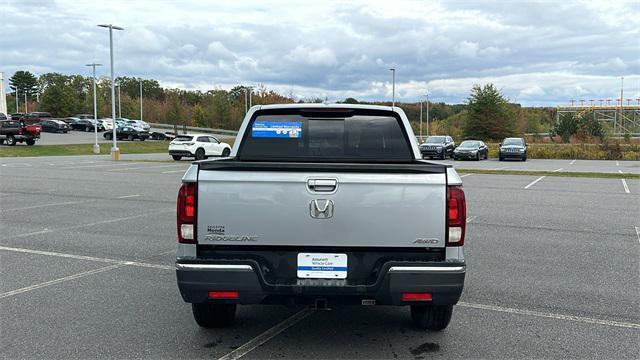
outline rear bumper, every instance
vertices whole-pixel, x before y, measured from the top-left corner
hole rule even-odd
[[[350,285],[347,280],[324,279],[298,279],[295,284],[268,284],[256,269],[257,263],[247,262],[242,263],[176,262],[176,269],[178,286],[184,301],[191,303],[215,302],[208,298],[208,291],[237,291],[240,295],[238,300],[214,300],[244,304],[262,304],[285,303],[305,304],[312,303],[317,299],[326,299],[328,304],[362,304],[362,300],[373,300],[380,305],[409,305],[413,302],[402,301],[402,293],[409,292],[432,293],[432,300],[428,303],[436,305],[450,305],[458,302],[463,288],[466,268],[464,263],[431,263],[413,264],[389,262],[384,265],[377,281],[369,285]]]
[[[169,155],[174,156],[194,156],[192,153],[186,150],[173,150],[169,149]]]

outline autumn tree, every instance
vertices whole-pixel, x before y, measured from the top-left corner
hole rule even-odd
[[[483,86],[474,85],[468,100],[466,120],[462,125],[462,133],[465,138],[472,138],[486,140],[501,140],[501,139],[515,134],[515,121],[507,101],[496,87],[492,84],[487,84]]]

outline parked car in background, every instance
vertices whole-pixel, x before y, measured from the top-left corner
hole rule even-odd
[[[218,156],[227,157],[231,152],[231,147],[229,144],[221,142],[215,137],[207,134],[188,134],[184,135],[178,135],[171,142],[168,149],[170,154],[174,160],[179,160],[183,157],[193,157],[197,160],[201,160],[211,156]]]
[[[3,113],[0,113],[0,120],[7,120],[7,116]]]
[[[453,160],[469,159],[473,160],[488,159],[488,148],[484,142],[477,140],[465,140],[458,146],[454,149],[453,156]]]
[[[71,124],[71,128],[74,130],[87,131],[85,132],[94,131],[95,127],[95,124],[93,120],[85,119],[78,119]],[[98,131],[103,131],[104,129],[103,125],[100,123],[98,123],[97,128]]]
[[[98,122],[101,123],[105,131],[109,131],[113,130],[113,120],[109,118],[104,118],[102,119],[98,119]]]
[[[524,138],[505,138],[502,143],[499,144],[499,161],[502,161],[506,159],[517,159],[522,161],[526,161],[527,157],[527,146]]]
[[[160,132],[155,132],[155,131],[150,133],[150,139],[153,140],[166,140],[167,138],[167,137],[164,133]]]
[[[450,136],[442,135],[444,136],[429,136],[424,143],[419,146],[423,158],[435,158],[444,159],[448,156],[451,157],[455,148],[455,143]]]
[[[5,143],[10,146],[14,146],[17,143],[24,142],[28,145],[34,145],[36,141],[40,139],[41,135],[41,126],[36,124],[27,125],[20,121],[16,120],[2,120],[0,123],[0,143]]]
[[[83,119],[94,119],[94,115],[90,114],[78,114],[74,116],[76,117],[74,118]]]
[[[68,124],[69,126],[75,122],[76,121],[81,119],[77,117],[68,117],[67,118],[63,118],[59,119],[61,120]]]
[[[10,117],[12,121],[13,120],[19,120],[26,114],[24,113],[18,112],[16,113],[12,113]]]
[[[36,124],[41,122],[43,120],[47,120],[52,118],[51,114],[47,112],[31,112],[21,117],[19,120],[25,124],[30,125]]]
[[[70,130],[70,126],[64,121],[56,119],[49,119],[47,120],[43,120],[39,123],[43,132],[66,133]]]
[[[130,126],[123,126],[116,129],[116,139],[121,140],[126,139],[130,141],[137,139],[141,141],[144,141],[149,138],[149,133],[145,131],[140,130]],[[110,140],[114,137],[112,131],[106,131],[103,136],[106,139]]]
[[[150,125],[147,123],[143,121],[139,120],[129,120],[128,123],[132,125],[140,128],[146,131],[149,131],[150,129]]]

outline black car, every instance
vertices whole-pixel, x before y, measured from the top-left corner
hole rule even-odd
[[[49,119],[47,120],[41,120],[39,124],[40,124],[43,132],[66,133],[71,130],[68,124],[61,120],[55,119]]]
[[[90,131],[94,131],[94,125],[93,121],[86,119],[78,119],[71,123],[71,127],[73,130],[77,130],[89,132]],[[100,123],[98,123],[98,131],[103,131],[104,129],[103,125]]]
[[[167,137],[164,133],[160,132],[155,132],[155,131],[150,133],[150,139],[153,140],[166,140],[167,138]]]
[[[456,147],[453,153],[453,160],[469,159],[473,160],[488,159],[488,148],[484,142],[477,140],[464,140],[460,145]]]
[[[0,120],[7,120],[7,116],[3,113],[0,113]]]
[[[419,146],[423,158],[437,158],[444,159],[448,156],[451,157],[455,148],[455,143],[451,137],[452,136],[429,136],[424,143]]]
[[[506,159],[517,159],[522,161],[526,161],[527,157],[527,146],[524,138],[505,138],[499,146],[499,160],[502,161]]]
[[[118,140],[126,139],[130,141],[137,139],[143,141],[149,138],[149,132],[145,131],[138,130],[132,127],[126,126],[116,128],[116,136]],[[103,137],[106,139],[111,140],[113,136],[112,130],[104,133]]]
[[[24,115],[25,117],[25,113],[18,112],[16,113],[12,113],[10,117],[11,120],[20,120]]]

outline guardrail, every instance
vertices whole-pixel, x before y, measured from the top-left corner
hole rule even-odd
[[[186,133],[188,131],[205,133],[220,134],[228,135],[233,136],[237,135],[237,131],[235,130],[220,129],[206,128],[202,128],[182,125],[178,125],[177,128],[178,132]],[[148,123],[152,128],[174,130],[174,125],[169,124],[153,123]]]

